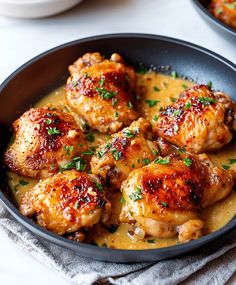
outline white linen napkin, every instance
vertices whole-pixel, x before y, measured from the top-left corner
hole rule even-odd
[[[184,257],[153,263],[119,264],[98,261],[81,257],[71,251],[63,249],[36,236],[15,220],[12,216],[5,208],[0,205],[0,228],[10,239],[22,249],[26,251],[47,266],[71,282],[78,285],[106,284],[125,285],[154,285],[159,284],[163,285],[182,284],[200,285],[211,284],[225,284],[236,270],[236,238],[230,238],[227,243],[216,251],[208,248],[198,254],[191,254]]]

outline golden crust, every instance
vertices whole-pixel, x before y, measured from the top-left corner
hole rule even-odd
[[[91,128],[95,129],[103,133],[115,133],[124,126],[128,125],[134,120],[139,116],[135,110],[135,102],[134,93],[136,82],[136,75],[134,70],[132,67],[128,67],[120,60],[119,62],[110,60],[105,59],[98,53],[90,54],[86,54],[69,67],[71,74],[67,82],[66,95],[67,104],[87,122]]]
[[[5,163],[11,171],[15,172],[21,175],[36,178],[44,178],[52,175],[58,171],[60,165],[68,162],[75,156],[81,152],[83,148],[79,145],[84,144],[84,136],[80,129],[71,115],[55,108],[51,106],[50,107],[38,108],[33,108],[27,111],[17,120],[13,124],[13,126],[15,137],[13,144],[9,146],[4,156]]]

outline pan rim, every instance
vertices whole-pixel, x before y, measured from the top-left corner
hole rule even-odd
[[[201,238],[187,243],[161,248],[136,250],[126,249],[117,249],[98,247],[90,244],[80,243],[74,241],[58,235],[43,228],[29,219],[22,215],[16,207],[0,189],[0,201],[5,207],[17,220],[21,224],[35,234],[46,239],[47,240],[65,248],[72,250],[83,250],[79,253],[82,255],[87,251],[92,251],[93,255],[91,258],[96,259],[105,260],[104,255],[99,257],[99,252],[106,255],[109,254],[117,255],[118,257],[129,256],[128,260],[134,258],[140,254],[167,254],[181,248],[184,253],[194,250],[230,232],[236,225],[236,219],[232,220],[220,229]],[[236,73],[236,65],[220,55],[205,48],[189,42],[178,39],[159,35],[138,33],[113,33],[111,34],[103,34],[95,36],[83,38],[81,39],[68,42],[50,49],[34,57],[19,67],[3,81],[0,87],[0,94],[16,75],[32,64],[36,62],[43,57],[62,49],[78,44],[91,41],[118,38],[156,39],[165,42],[173,43],[193,49],[216,59],[231,68]],[[143,260],[147,260],[144,257]],[[180,255],[179,253],[175,255]]]

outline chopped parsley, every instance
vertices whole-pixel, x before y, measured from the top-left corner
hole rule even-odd
[[[161,90],[156,86],[154,86],[153,89],[154,91],[159,92]]]
[[[168,207],[168,204],[166,202],[162,201],[161,204],[162,206],[167,207]]]
[[[191,161],[193,160],[187,157],[183,159],[184,163],[187,167],[190,167],[191,166],[193,161]]]
[[[116,161],[120,160],[121,156],[122,156],[122,152],[119,151],[115,148],[111,148],[110,151],[113,155],[113,156]]]
[[[142,74],[146,74],[148,72],[148,68],[143,64],[140,64],[139,69],[138,67],[137,73]]]
[[[147,158],[145,158],[143,160],[142,159],[143,165],[147,165],[150,164],[150,160]]]
[[[117,92],[111,92],[104,88],[102,88],[96,87],[95,89],[99,94],[102,98],[107,100],[112,98],[116,96],[117,94]]]
[[[156,123],[159,117],[158,115],[154,115],[153,119]]]
[[[157,241],[154,239],[148,239],[147,242],[150,243],[155,243]]]
[[[94,154],[95,150],[96,149],[92,147],[88,150],[83,152],[84,155],[92,156]]]
[[[123,197],[121,197],[120,201],[123,206],[126,202],[125,198]]]
[[[173,114],[173,116],[177,116],[180,112],[180,110],[175,110]]]
[[[233,164],[236,163],[236,159],[229,159],[229,164]]]
[[[185,108],[187,109],[191,108],[192,105],[189,101],[187,104],[186,102]]]
[[[154,162],[156,164],[160,164],[164,165],[169,163],[170,162],[170,158],[168,157],[167,157],[163,159],[161,158],[155,159]]]
[[[48,129],[48,134],[51,135],[55,135],[60,134],[60,131],[55,127],[51,128]]]
[[[171,77],[174,79],[178,78],[178,75],[176,71],[172,71],[171,73]]]
[[[114,116],[116,118],[120,117],[119,116],[119,112],[117,111],[115,111]]]
[[[127,129],[123,131],[123,135],[127,138],[131,138],[135,137],[136,134]]]
[[[86,166],[86,164],[84,160],[82,159],[84,158],[78,157],[74,157],[72,161],[61,166],[60,167],[60,171],[62,172],[66,170],[70,170],[70,169],[74,168],[78,171],[82,171],[85,170]]]
[[[85,135],[85,138],[87,141],[94,142],[95,138],[93,133],[91,131],[89,132]]]
[[[138,185],[136,188],[136,191],[134,192],[130,195],[129,196],[130,199],[134,201],[134,202],[139,200],[143,198],[141,193],[141,189]]]
[[[95,180],[96,187],[102,192],[104,192],[104,190],[102,184]]]
[[[81,207],[79,206],[81,206],[79,201],[76,201],[75,204],[75,208],[77,209]]]
[[[207,85],[211,90],[212,88],[212,81],[208,81]]]
[[[182,84],[182,88],[185,89],[189,88],[188,87],[186,84]]]
[[[52,121],[51,119],[47,119],[46,118],[45,123],[49,125],[50,123],[51,125]]]
[[[85,78],[90,78],[90,74],[86,72],[85,74]]]
[[[152,148],[152,150],[153,154],[157,156],[159,153],[156,149]]]
[[[227,170],[231,167],[228,165],[222,165],[222,168],[225,170]]]
[[[78,84],[78,82],[74,80],[74,81],[71,82],[73,87],[76,87]]]
[[[99,81],[100,86],[104,86],[105,82],[105,77],[103,75]]]
[[[99,150],[97,151],[97,155],[99,158],[103,157],[103,156],[106,152],[108,150],[105,149],[103,150]]]
[[[149,99],[145,100],[145,103],[147,103],[149,107],[153,107],[157,105],[158,102],[159,104],[160,100],[147,100]]]
[[[235,1],[232,3],[225,3],[225,6],[230,9],[236,9],[236,2]]]
[[[131,101],[130,100],[127,104],[127,105],[131,110],[133,107],[133,105]]]
[[[223,11],[224,10],[220,7],[217,7],[216,10],[217,15],[221,14]]]
[[[198,100],[206,106],[207,105],[209,105],[214,103],[217,101],[215,99],[208,97],[199,97]]]
[[[22,179],[19,180],[19,185],[22,186],[28,185],[29,183],[29,182]]]
[[[174,101],[175,103],[177,99],[173,97],[170,97],[169,100],[174,103]]]
[[[65,151],[66,150],[67,155],[70,157],[72,152],[73,152],[74,148],[74,146],[65,146],[63,147]]]

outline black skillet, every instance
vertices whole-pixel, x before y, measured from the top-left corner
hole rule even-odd
[[[210,25],[213,29],[214,29],[224,37],[226,37],[231,40],[236,42],[236,30],[219,20],[209,12],[208,7],[211,1],[212,0],[192,0],[193,3],[199,13]]]
[[[10,136],[9,130],[11,123],[33,104],[51,91],[65,83],[68,76],[67,67],[80,56],[87,52],[93,52],[97,51],[107,56],[111,55],[114,51],[120,53],[126,60],[130,64],[137,66],[141,62],[147,66],[163,67],[170,65],[173,70],[177,71],[179,75],[188,76],[198,83],[206,83],[212,80],[214,88],[222,90],[229,94],[236,100],[236,66],[232,63],[220,56],[208,50],[189,43],[174,39],[160,36],[140,34],[115,34],[92,37],[71,42],[55,48],[44,53],[36,57],[25,64],[8,77],[0,87],[0,104],[1,108],[0,117],[0,131],[1,145],[0,143],[1,156],[8,143]],[[175,257],[194,250],[199,250],[203,246],[212,244],[213,240],[221,244],[225,242],[228,233],[232,231],[236,224],[236,217],[220,230],[194,241],[184,244],[159,249],[143,250],[119,250],[99,247],[87,244],[78,243],[59,236],[42,228],[27,218],[20,214],[11,196],[6,183],[3,164],[1,162],[0,171],[0,199],[2,203],[15,218],[35,234],[47,240],[86,257],[107,261],[118,262],[132,262],[155,261]]]

